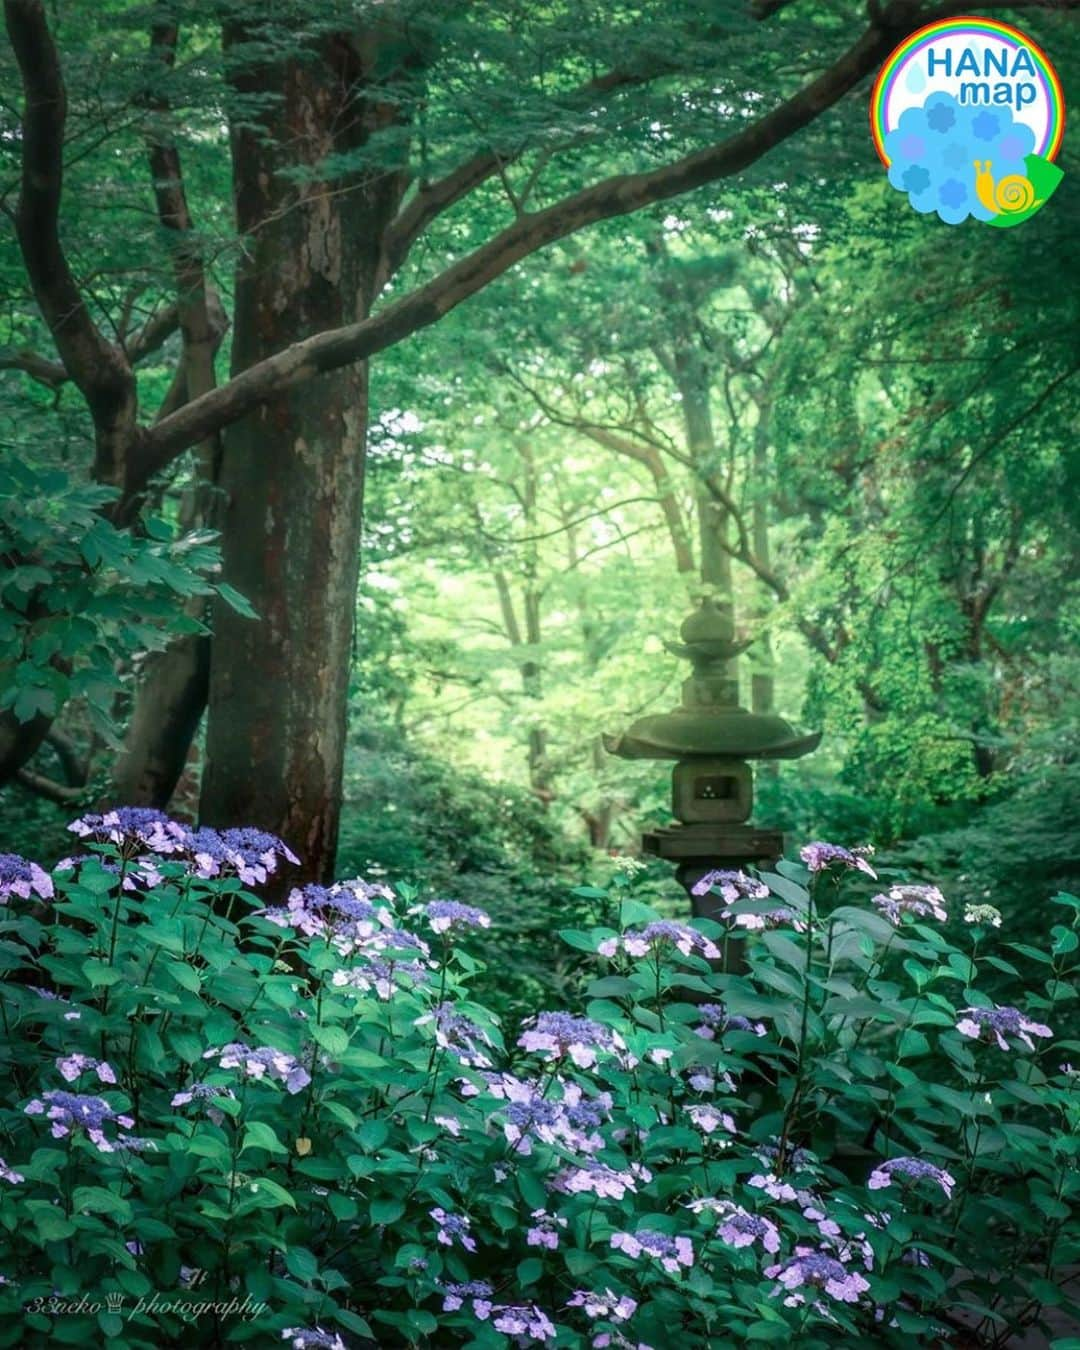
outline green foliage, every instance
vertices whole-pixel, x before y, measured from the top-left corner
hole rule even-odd
[[[418,904],[412,887],[312,887],[270,911],[247,888],[276,861],[274,840],[194,836],[158,817],[123,815],[81,825],[91,854],[51,878],[18,859],[3,859],[2,1014],[9,1030],[0,1118],[5,1138],[0,1192],[0,1345],[100,1340],[124,1347],[277,1342],[287,1329],[321,1329],[351,1346],[558,1344],[583,1350],[598,1333],[695,1348],[797,1339],[808,1348],[863,1344],[903,1347],[950,1335],[961,1309],[981,1345],[998,1346],[1050,1310],[1076,1311],[1057,1272],[1077,1259],[1077,1078],[1049,1033],[1075,1003],[1080,900],[1060,894],[1051,945],[1017,941],[982,918],[953,939],[928,916],[932,893],[904,891],[892,922],[873,903],[865,865],[783,863],[762,881],[718,879],[740,927],[662,921],[624,870],[611,888],[582,891],[563,936],[583,967],[571,1014],[545,1015],[534,1005],[496,1018],[471,996],[482,912]],[[720,942],[747,955],[744,973],[718,974],[710,964]],[[994,1010],[982,984],[1005,973],[1018,1009]]]
[[[218,595],[243,614],[255,615],[231,587],[207,579],[220,565],[215,535],[205,531],[179,533],[162,518],[147,517],[140,532],[119,529],[110,522],[105,509],[117,496],[111,488],[79,482],[59,470],[37,469],[8,457],[0,465],[0,550],[7,564],[0,589],[0,709],[10,710],[19,723],[56,716],[70,700],[84,702],[98,733],[113,737],[113,701],[123,685],[116,662],[165,646],[172,634],[207,631],[204,624],[184,611],[183,601],[192,597]]]

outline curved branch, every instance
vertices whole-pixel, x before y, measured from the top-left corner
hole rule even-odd
[[[66,96],[58,54],[47,25],[42,0],[4,0],[7,29],[22,79],[24,95],[20,197],[15,216],[17,238],[33,291],[66,369],[85,397],[97,434],[97,476],[113,483],[122,479],[124,448],[135,427],[134,376],[122,352],[105,338],[93,321],[70,269],[58,235],[62,189]]]
[[[319,375],[369,357],[437,321],[525,257],[589,225],[662,201],[742,171],[833,105],[878,65],[901,36],[927,21],[961,12],[964,0],[956,0],[927,11],[906,0],[895,0],[829,69],[782,104],[722,142],[654,170],[608,178],[538,212],[524,214],[497,235],[430,281],[364,321],[315,335],[249,367],[226,384],[187,405],[142,434],[142,445],[127,486],[133,492],[183,450],[270,399]],[[1062,8],[1076,8],[1080,0],[1062,0]],[[1012,0],[1010,8],[1023,7],[1027,0]]]

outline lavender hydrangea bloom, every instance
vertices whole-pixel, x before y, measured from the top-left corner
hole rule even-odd
[[[637,1301],[628,1295],[619,1295],[607,1288],[601,1292],[577,1290],[567,1302],[567,1307],[580,1307],[590,1319],[605,1317],[617,1322],[625,1322],[632,1316],[638,1306]]]
[[[142,807],[120,807],[103,814],[89,813],[70,823],[68,829],[78,837],[100,843],[115,844],[127,858],[145,850],[160,856],[168,856],[186,851],[190,841],[190,831],[158,810]]]
[[[317,1327],[313,1329],[290,1328],[282,1330],[282,1339],[287,1340],[294,1350],[348,1350],[340,1336]]]
[[[764,1250],[774,1256],[780,1249],[780,1234],[775,1224],[763,1216],[753,1214],[733,1202],[720,1199],[705,1198],[690,1203],[687,1207],[697,1214],[708,1210],[717,1216],[718,1223],[716,1234],[725,1245],[738,1249],[750,1247],[759,1241]]]
[[[737,1133],[737,1128],[732,1114],[720,1110],[710,1103],[700,1103],[687,1106],[686,1111],[695,1127],[710,1136],[721,1128],[727,1133],[733,1135]],[[726,1146],[728,1141],[724,1140],[722,1145]]]
[[[448,1283],[442,1286],[444,1298],[443,1311],[458,1311],[468,1299],[473,1302],[473,1311],[479,1320],[486,1320],[490,1316],[493,1287],[485,1281],[470,1281],[468,1282]]]
[[[729,905],[741,899],[766,899],[769,894],[769,889],[765,884],[748,876],[743,871],[714,870],[705,874],[692,888],[692,895],[701,896],[715,889]]]
[[[272,1080],[281,1082],[290,1095],[294,1095],[310,1084],[311,1078],[307,1070],[295,1057],[271,1047],[253,1048],[243,1043],[231,1043],[223,1047],[209,1049],[203,1053],[205,1059],[216,1058],[223,1069],[238,1068],[248,1077],[257,1081]]]
[[[495,1329],[512,1338],[516,1345],[525,1346],[534,1343],[544,1343],[556,1341],[557,1331],[544,1312],[534,1305],[494,1307],[492,1323]]]
[[[562,1012],[544,1012],[528,1020],[517,1044],[529,1052],[543,1052],[547,1058],[557,1059],[567,1055],[578,1068],[585,1069],[596,1067],[598,1050],[621,1048],[621,1042],[605,1027],[589,1019]]]
[[[73,1082],[86,1072],[95,1071],[100,1082],[114,1086],[117,1082],[116,1073],[107,1062],[98,1060],[80,1053],[74,1053],[68,1056],[57,1059],[56,1064],[61,1075],[68,1083]]]
[[[990,904],[966,904],[964,911],[964,922],[968,924],[988,924],[993,927],[1000,928],[1002,923],[1002,916],[1000,910]]]
[[[548,1183],[551,1190],[566,1194],[592,1193],[601,1198],[621,1200],[627,1191],[636,1193],[638,1184],[647,1185],[652,1179],[652,1173],[640,1164],[633,1162],[627,1170],[618,1171],[593,1159],[583,1165],[564,1168]]]
[[[886,1161],[872,1171],[867,1182],[868,1189],[875,1190],[886,1188],[891,1185],[894,1174],[918,1180],[930,1180],[940,1186],[947,1198],[951,1199],[956,1179],[946,1171],[928,1162],[906,1156]]]
[[[707,1040],[715,1040],[718,1033],[722,1035],[728,1031],[741,1031],[748,1032],[760,1037],[766,1034],[764,1023],[751,1021],[744,1016],[728,1013],[723,1004],[714,1003],[699,1005],[698,1012],[701,1022],[694,1029],[696,1035]]]
[[[358,949],[380,950],[388,942],[386,930],[393,928],[393,916],[385,906],[376,906],[372,901],[374,896],[383,894],[385,888],[355,880],[329,887],[313,884],[291,890],[284,907],[270,907],[256,912],[256,916],[310,938],[325,939],[344,955],[350,955]],[[414,945],[428,955],[427,946],[409,934],[402,934],[401,946]]]
[[[0,1178],[11,1184],[19,1184],[25,1181],[24,1175],[10,1168],[4,1159],[0,1157]]]
[[[611,1247],[615,1250],[620,1250],[632,1259],[636,1259],[643,1253],[659,1261],[663,1269],[672,1274],[677,1273],[681,1267],[692,1267],[694,1263],[694,1252],[691,1240],[685,1236],[673,1237],[653,1230],[641,1229],[635,1233],[617,1232],[610,1237]]]
[[[817,841],[806,845],[800,851],[800,857],[811,872],[821,872],[835,863],[851,869],[856,869],[876,880],[876,874],[866,859],[866,855],[873,852],[869,846],[851,849],[821,841]]]
[[[452,1004],[445,1001],[414,1021],[417,1026],[433,1024],[436,1044],[450,1053],[464,1066],[483,1069],[491,1066],[491,1059],[484,1047],[490,1047],[493,1042],[485,1030],[465,1015],[457,1012]]]
[[[721,918],[726,919],[734,926],[743,928],[749,931],[761,931],[790,925],[796,932],[803,932],[806,928],[806,923],[795,910],[787,906],[778,906],[762,911],[737,911],[727,907],[721,913]]]
[[[217,1086],[201,1082],[191,1084],[188,1088],[175,1093],[171,1100],[171,1106],[175,1108],[195,1102],[207,1102],[214,1098],[235,1099],[235,1094],[231,1088],[224,1086]],[[215,1124],[220,1126],[225,1118],[224,1110],[211,1104],[205,1107],[208,1118]]]
[[[453,1246],[456,1240],[466,1251],[476,1252],[476,1242],[470,1235],[471,1220],[467,1216],[449,1213],[439,1206],[430,1211],[430,1217],[435,1220],[437,1227],[437,1241],[444,1246]]]
[[[796,1190],[792,1185],[773,1173],[766,1174],[755,1174],[748,1179],[747,1184],[753,1188],[763,1190],[772,1200],[787,1202],[793,1202],[796,1198]]]
[[[135,892],[141,887],[149,890],[161,885],[163,878],[153,859],[145,856],[126,857],[122,866],[117,861],[94,854],[85,854],[64,858],[58,862],[54,870],[58,873],[67,873],[91,863],[103,871],[121,879],[122,889],[126,892]]]
[[[984,1031],[993,1036],[1001,1049],[1007,1051],[1009,1047],[1005,1035],[1014,1036],[1031,1050],[1036,1048],[1031,1036],[1048,1038],[1054,1034],[1048,1026],[1030,1020],[1013,1006],[996,1006],[991,1008],[964,1008],[955,1028],[963,1035],[972,1039],[980,1039]]]
[[[892,887],[887,893],[873,896],[871,901],[896,927],[900,924],[904,915],[919,918],[931,917],[940,922],[945,922],[948,916],[944,896],[936,886],[903,884]]]
[[[51,899],[55,896],[51,877],[37,864],[12,853],[0,853],[0,904],[6,904],[12,895],[28,901],[35,893],[40,899]]]
[[[132,1117],[116,1113],[105,1100],[99,1097],[76,1094],[61,1090],[43,1092],[42,1099],[32,1099],[24,1109],[27,1115],[44,1115],[52,1122],[51,1133],[54,1138],[65,1138],[81,1130],[100,1152],[113,1153],[118,1148],[137,1149],[148,1146],[145,1141],[118,1133],[115,1143],[108,1140],[104,1132],[104,1125],[110,1122],[129,1130],[134,1124]]]
[[[548,1214],[543,1208],[531,1212],[532,1222],[526,1233],[526,1242],[528,1246],[540,1247],[547,1250],[556,1250],[559,1246],[561,1229],[567,1228],[568,1220],[560,1215]]]
[[[477,927],[488,928],[491,923],[490,916],[482,909],[452,900],[434,900],[425,907],[424,912],[433,931],[439,934],[443,934],[455,928]]]
[[[615,956],[620,948],[628,955],[634,958],[641,958],[669,946],[673,947],[686,956],[697,953],[707,959],[720,959],[721,953],[714,943],[702,933],[688,925],[672,920],[657,920],[638,930],[625,932],[621,938],[609,938],[601,942],[597,949],[599,954],[609,958]]]
[[[246,885],[262,884],[276,871],[280,858],[296,866],[300,860],[280,838],[269,833],[251,828],[235,828],[219,831],[205,827],[187,834],[186,852],[194,862],[197,875],[206,879],[234,874]]]
[[[332,974],[331,983],[336,988],[374,994],[382,1001],[390,1001],[400,988],[397,977],[404,976],[413,984],[423,983],[431,977],[425,966],[415,961],[389,961],[377,956],[365,957],[365,964],[345,970],[337,970]]]
[[[857,1303],[860,1295],[869,1289],[869,1284],[861,1274],[849,1270],[838,1260],[824,1252],[797,1246],[795,1254],[786,1261],[765,1268],[765,1277],[779,1281],[773,1295],[787,1290],[788,1296],[783,1300],[786,1306],[800,1306],[805,1300],[798,1290],[807,1287],[823,1290],[838,1302]]]

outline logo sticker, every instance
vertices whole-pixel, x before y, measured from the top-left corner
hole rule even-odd
[[[1038,211],[1055,191],[1064,173],[1053,164],[1061,145],[1066,115],[1060,82],[1052,64],[1040,48],[1015,27],[993,20],[967,16],[926,25],[899,44],[881,69],[871,94],[870,117],[873,141],[893,187],[906,194],[912,208],[923,214],[935,213],[946,224],[957,225],[970,217],[999,228],[1020,224]]]

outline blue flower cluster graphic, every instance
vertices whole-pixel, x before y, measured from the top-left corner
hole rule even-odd
[[[885,136],[884,147],[890,160],[889,181],[896,188],[907,193],[911,206],[920,213],[935,213],[947,224],[958,224],[970,215],[985,222],[994,214],[981,204],[976,192],[975,162],[990,162],[995,179],[1025,174],[1025,156],[1034,151],[1034,134],[1028,126],[1014,121],[1008,108],[959,104],[951,94],[936,92],[930,95],[921,108],[910,108],[903,113],[896,128]]]

